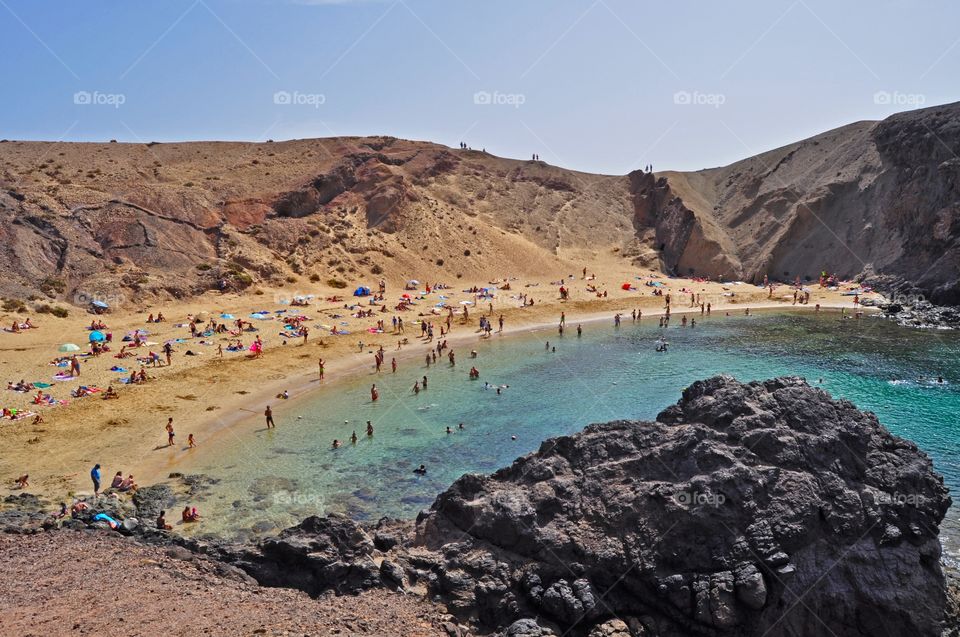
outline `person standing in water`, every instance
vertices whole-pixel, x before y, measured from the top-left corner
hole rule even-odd
[[[372,403],[377,401],[379,397],[379,393],[376,384],[373,384],[370,391],[371,395],[371,399]]]
[[[273,413],[271,407],[267,405],[264,412],[266,429],[275,428],[275,425],[273,417]]]
[[[577,326],[577,335],[579,338],[582,334],[582,326],[583,325],[579,324]]]
[[[323,358],[319,358],[319,380],[323,380],[324,376],[325,366]]]
[[[366,423],[366,435],[371,438],[374,434],[374,429],[372,425],[371,421],[368,420]]]

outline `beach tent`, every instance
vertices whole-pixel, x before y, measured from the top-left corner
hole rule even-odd
[[[371,294],[370,288],[365,286],[360,286],[354,291],[353,295],[357,297],[368,296]]]
[[[60,352],[75,352],[80,351],[80,347],[75,344],[71,343],[65,343],[58,348]]]
[[[109,306],[106,302],[98,300],[91,301],[91,305],[103,309],[107,309],[110,307]]]
[[[100,331],[92,331],[89,335],[89,340],[91,343],[96,342],[102,342],[106,340],[105,335]]]

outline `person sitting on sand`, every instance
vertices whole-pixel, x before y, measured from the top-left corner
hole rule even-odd
[[[104,400],[114,399],[118,399],[120,397],[116,391],[112,386],[113,385],[109,385],[103,395]]]
[[[15,482],[16,482],[17,488],[23,489],[29,486],[29,474],[23,474],[17,478]]]
[[[111,483],[110,488],[116,489],[120,488],[120,487],[123,482],[123,478],[122,471],[118,471],[115,475]]]
[[[172,530],[172,526],[166,522],[165,517],[165,511],[161,510],[156,520],[156,528],[159,530]]]
[[[200,515],[195,507],[192,508],[188,506],[183,509],[182,515],[182,520],[186,523],[199,521]]]

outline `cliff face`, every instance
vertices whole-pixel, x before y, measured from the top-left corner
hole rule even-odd
[[[372,137],[263,143],[61,144],[4,141],[0,145],[0,265],[5,273],[0,295],[22,297],[42,292],[71,303],[91,296],[184,297],[216,287],[222,279],[233,289],[257,283],[278,284],[292,277],[308,277],[315,282],[365,280],[383,273],[437,280],[522,273],[537,275],[565,271],[600,253],[646,255],[654,266],[657,258],[638,243],[627,179],[566,171],[540,162],[504,160],[482,152],[450,149],[431,143]]]
[[[881,122],[859,122],[724,167],[690,173],[664,173],[670,194],[655,210],[668,226],[708,228],[709,246],[695,233],[687,239],[683,231],[666,233],[675,240],[665,258],[666,264],[684,275],[684,262],[693,270],[759,281],[765,276],[789,280],[796,276],[817,278],[822,269],[849,277],[862,274],[890,289],[923,295],[940,304],[960,303],[960,243],[960,103],[897,114]],[[720,245],[728,271],[716,272],[715,245]],[[671,222],[685,209],[686,224]]]
[[[544,635],[646,637],[829,635],[833,637],[940,636],[947,597],[937,530],[951,502],[941,477],[914,444],[891,435],[874,417],[793,377],[743,384],[729,377],[716,377],[690,385],[677,404],[663,411],[654,422],[617,422],[590,426],[580,433],[543,442],[540,450],[491,475],[463,475],[414,524],[384,520],[369,529],[342,517],[313,518],[253,547],[202,547],[243,569],[264,585],[296,587],[315,595],[330,590],[347,593],[380,586],[428,594],[444,602],[461,623],[501,635],[536,637]]]
[[[815,278],[823,270],[849,277],[861,275],[894,290],[921,294],[938,303],[960,303],[960,103],[895,115],[882,122],[858,122],[724,167],[693,172],[633,173],[623,177],[594,175],[561,169],[541,162],[506,160],[481,152],[384,137],[321,139],[257,144],[235,143],[103,144],[0,142],[0,265],[5,273],[0,295],[22,297],[40,293],[74,303],[91,296],[183,297],[216,287],[220,280],[237,289],[255,283],[277,284],[301,275],[320,282],[362,279],[385,271],[431,279],[524,273],[537,275],[571,271],[614,253],[627,266],[658,268],[677,275],[749,280]]]

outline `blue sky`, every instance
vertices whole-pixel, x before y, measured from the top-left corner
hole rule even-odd
[[[870,2],[747,0],[736,2],[609,0],[273,0],[167,0],[151,2],[103,2],[0,0],[0,67],[4,84],[0,110],[0,138],[100,141],[253,140],[379,134],[457,145],[461,141],[503,156],[526,158],[536,151],[548,162],[586,171],[622,174],[652,162],[656,169],[694,169],[720,165],[856,120],[881,118],[896,111],[960,100],[960,2],[877,0]]]

